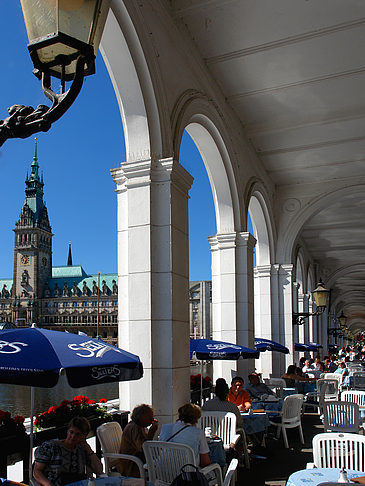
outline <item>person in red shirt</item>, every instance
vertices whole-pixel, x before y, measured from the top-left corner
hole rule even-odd
[[[229,391],[228,398],[227,398],[229,402],[236,404],[236,405],[240,411],[248,411],[251,407],[251,400],[249,395],[247,391],[243,389],[244,379],[238,376],[237,376],[232,379],[231,384]]]

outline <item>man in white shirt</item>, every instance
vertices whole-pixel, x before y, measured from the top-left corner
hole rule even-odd
[[[315,367],[311,362],[309,359],[305,361],[305,364],[302,369],[303,373],[305,373],[313,371],[315,368]]]

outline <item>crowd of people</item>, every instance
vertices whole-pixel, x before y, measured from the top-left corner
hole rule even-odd
[[[205,402],[202,408],[192,403],[187,403],[178,409],[178,420],[174,423],[162,425],[158,439],[162,441],[175,442],[189,445],[194,451],[196,463],[203,467],[210,464],[209,447],[203,430],[196,427],[202,411],[217,411],[232,412],[237,418],[236,423],[237,429],[242,428],[242,418],[241,413],[250,411],[253,400],[265,399],[274,393],[266,384],[261,382],[260,375],[256,373],[250,373],[246,387],[242,377],[237,376],[232,379],[230,387],[223,378],[217,379],[215,389],[215,397]],[[76,417],[69,424],[66,438],[62,440],[49,440],[36,449],[33,477],[42,486],[61,486],[85,478],[89,473],[102,474],[103,470],[102,463],[86,441],[90,428],[88,421],[82,417]],[[318,358],[312,359],[300,358],[299,366],[290,365],[283,377],[288,387],[296,387],[303,382],[315,382],[318,373],[325,372],[347,374],[346,361],[365,365],[365,346],[358,344],[351,347],[343,347],[335,354],[325,357],[322,361]],[[130,421],[124,429],[119,453],[133,455],[144,461],[143,443],[154,438],[158,430],[158,422],[154,416],[154,411],[149,405],[143,404],[133,408]],[[139,477],[139,472],[134,462],[126,460],[120,460],[117,467],[119,473],[123,476]],[[236,452],[240,454],[240,442],[235,444]]]

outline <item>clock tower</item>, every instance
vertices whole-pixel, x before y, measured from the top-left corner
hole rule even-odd
[[[43,297],[44,289],[48,279],[52,276],[52,233],[46,206],[43,200],[43,176],[39,177],[39,168],[37,154],[37,138],[35,144],[35,150],[30,174],[26,176],[25,200],[18,220],[15,227],[14,264],[13,287],[12,291],[13,303],[13,314],[14,322],[18,325],[27,325],[38,320],[39,312],[37,301]]]

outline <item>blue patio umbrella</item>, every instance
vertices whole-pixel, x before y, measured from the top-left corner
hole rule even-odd
[[[0,331],[0,383],[31,386],[31,398],[30,463],[30,468],[32,463],[33,429],[34,387],[50,388],[56,385],[62,371],[66,373],[67,380],[71,387],[76,388],[90,385],[140,379],[143,374],[142,364],[137,356],[97,339],[93,339],[83,335],[49,330],[38,328],[20,328]]]
[[[318,348],[319,347],[311,344],[297,343],[295,343],[294,349],[296,350],[294,351],[316,351]]]
[[[14,384],[49,388],[55,386],[58,381],[61,370],[65,370],[68,382],[72,388],[118,381],[135,380],[141,378],[143,374],[142,364],[137,356],[97,339],[93,339],[86,336],[37,328],[20,328],[0,331],[0,383]]]
[[[289,353],[289,349],[279,343],[275,342],[274,341],[262,338],[255,338],[254,340],[255,344],[255,348],[256,350],[261,352],[268,351],[275,351],[287,354]]]
[[[312,342],[310,342],[309,345],[317,349],[323,348],[324,347],[320,344]]]
[[[245,358],[259,358],[259,351],[236,344],[213,340],[207,339],[190,339],[190,358],[196,357],[197,360],[238,360],[240,357]],[[202,402],[202,368],[201,370],[200,398]]]
[[[190,357],[192,358],[195,353],[196,358],[200,360],[236,360],[240,358],[259,358],[259,351],[236,344],[206,339],[190,339]]]

